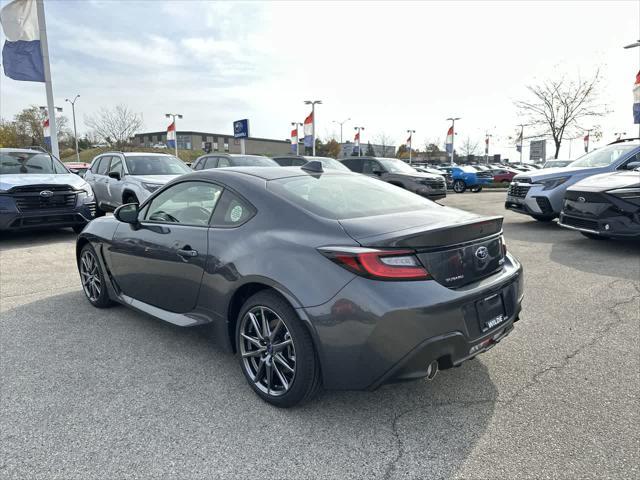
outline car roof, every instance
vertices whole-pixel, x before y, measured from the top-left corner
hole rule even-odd
[[[43,152],[45,151],[31,149],[15,148],[0,148],[0,152],[3,153],[11,152],[28,153],[44,153],[48,154],[48,152]]]
[[[283,178],[297,177],[311,175],[317,175],[318,173],[305,171],[300,167],[270,167],[229,167],[214,169],[200,170],[187,174],[190,176],[195,175],[200,176],[214,180],[220,176],[231,173],[232,175],[241,174],[260,178],[268,181]],[[352,172],[330,169],[323,171],[322,175],[328,174],[333,175],[360,175]]]

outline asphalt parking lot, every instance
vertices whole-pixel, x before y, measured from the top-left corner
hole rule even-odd
[[[0,477],[22,479],[158,478],[169,479],[232,478],[366,478],[389,479],[455,478],[476,479],[515,478],[638,478],[640,461],[640,245],[623,242],[594,242],[574,232],[503,210],[504,192],[451,194],[442,203],[486,214],[504,214],[507,246],[524,264],[526,279],[524,309],[513,333],[494,349],[459,368],[442,372],[431,382],[422,381],[384,387],[374,392],[325,392],[309,405],[282,411],[263,403],[247,386],[235,358],[216,349],[202,330],[174,327],[121,307],[97,311],[85,300],[74,263],[74,234],[70,231],[13,235],[0,240],[0,453]]]

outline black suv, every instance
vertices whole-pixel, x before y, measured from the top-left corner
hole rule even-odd
[[[235,154],[213,153],[199,157],[191,166],[193,170],[206,170],[216,168],[244,166],[266,166],[279,166],[276,162],[267,157],[256,155]]]
[[[348,157],[341,160],[350,170],[377,178],[389,183],[395,185],[432,200],[436,200],[446,197],[446,185],[445,178],[441,175],[420,172],[401,160],[393,158],[373,157]]]

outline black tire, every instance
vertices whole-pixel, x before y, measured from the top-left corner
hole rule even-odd
[[[84,228],[86,225],[87,224],[83,224],[81,225],[75,225],[72,227],[73,231],[77,234],[81,233]]]
[[[531,215],[534,219],[540,222],[550,222],[556,217],[552,216],[534,215],[533,215]]]
[[[478,193],[482,191],[483,187],[481,186],[475,186],[471,188],[471,191],[474,193]]]
[[[111,306],[113,303],[108,295],[106,281],[99,261],[96,252],[90,244],[86,244],[81,251],[78,266],[84,293],[88,300],[94,307],[101,308],[105,308]],[[91,288],[87,283],[87,274],[83,273],[84,269],[86,273],[90,269],[90,275],[96,275],[99,279],[99,292],[96,296],[96,291]],[[84,262],[87,256],[91,256],[95,262],[95,274],[93,268],[89,268]]]
[[[123,197],[123,204],[135,203],[138,204],[140,203],[135,194],[131,193],[126,193]]]
[[[608,240],[611,238],[606,236],[591,233],[587,232],[583,232],[581,231],[580,233],[587,238],[591,239],[592,240],[597,240],[601,241],[604,240]]]
[[[466,186],[465,182],[462,180],[455,180],[453,183],[453,189],[455,193],[463,193],[465,192],[467,187]]]
[[[289,303],[274,291],[262,291],[255,294],[244,303],[237,320],[235,338],[240,367],[249,385],[260,398],[276,407],[285,408],[292,407],[307,402],[315,396],[321,386],[320,367],[310,334]],[[260,328],[268,346],[260,347],[255,346],[255,342],[249,342],[240,333],[250,334],[246,327],[255,332],[255,328],[251,329],[249,313],[261,307],[267,311],[267,316],[274,314],[282,320],[287,336],[266,340],[262,324]],[[282,364],[273,360],[279,353],[284,354],[289,349],[293,349],[294,364],[294,373],[287,388],[277,377],[281,375],[277,367],[284,372]],[[270,368],[276,371],[273,392],[269,382],[269,391],[265,390],[260,367],[264,363],[264,373]],[[275,347],[283,338],[291,340],[291,346],[276,353]],[[278,320],[271,316],[272,320],[266,322],[276,330]],[[258,348],[267,348],[260,355],[256,355]],[[286,360],[291,365],[291,355]],[[281,388],[277,390],[278,381]],[[256,320],[260,317],[256,313]],[[282,325],[279,330],[282,334]]]

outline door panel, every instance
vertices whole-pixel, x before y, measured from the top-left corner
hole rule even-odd
[[[121,158],[117,156],[113,156],[106,176],[106,191],[109,203],[114,206],[119,206],[122,202],[122,198],[124,179],[124,173],[123,162]],[[115,172],[120,173],[121,179],[119,180],[109,177],[108,173]]]
[[[146,303],[174,313],[186,313],[196,308],[199,291],[208,253],[208,238],[209,222],[222,191],[221,185],[200,181],[185,181],[176,184],[156,195],[140,214],[141,223],[137,225],[121,224],[117,228],[110,251],[112,272],[119,287],[125,295]]]
[[[118,225],[110,251],[111,268],[117,284],[124,294],[148,304],[176,313],[187,313],[195,308],[208,251],[207,228],[190,226],[145,224],[140,229],[125,223]],[[181,250],[190,250],[198,252],[192,257]]]
[[[94,173],[95,177],[93,189],[99,204],[102,203],[109,205],[111,204],[107,191],[106,180],[107,178],[106,173],[108,170],[111,157],[110,156],[106,156],[101,159],[99,164],[96,166],[98,167]]]

